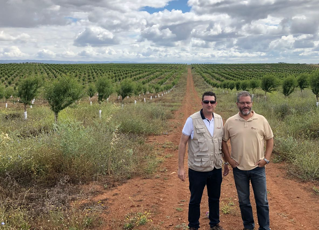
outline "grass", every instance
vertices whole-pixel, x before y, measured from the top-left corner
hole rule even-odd
[[[319,180],[319,154],[318,150],[319,142],[319,108],[316,107],[316,100],[314,95],[310,89],[305,89],[302,93],[296,89],[289,97],[285,98],[281,92],[277,91],[271,93],[267,93],[267,99],[264,98],[264,92],[257,88],[253,101],[253,110],[266,117],[272,128],[274,133],[274,152],[273,157],[275,162],[285,161],[289,162],[289,172],[295,176],[304,180]],[[208,90],[214,91],[217,95],[217,100],[218,104],[215,111],[220,114],[225,120],[238,112],[236,104],[236,90],[225,90],[217,88],[213,89],[210,85],[206,84],[200,76],[193,74],[195,87],[199,95]]]
[[[152,220],[150,217],[151,213],[147,211],[143,211],[145,212],[133,212],[126,215],[124,224],[123,228],[128,230],[133,229],[139,226],[144,225],[149,222],[152,222]]]
[[[100,217],[101,206],[96,204],[89,208],[71,206],[73,200],[84,199],[84,194],[80,194],[79,185],[93,181],[101,184],[106,189],[111,188],[112,181],[124,181],[135,176],[151,177],[163,160],[158,151],[154,150],[154,145],[145,142],[148,135],[157,135],[168,129],[167,120],[172,117],[172,113],[178,106],[179,102],[175,99],[185,87],[183,82],[180,87],[175,87],[173,91],[160,98],[147,103],[126,103],[122,106],[112,102],[92,105],[83,101],[72,106],[60,112],[58,124],[54,125],[54,113],[46,106],[40,105],[28,110],[28,120],[23,120],[23,108],[19,105],[11,106],[7,109],[0,110],[0,161],[0,222],[5,229],[28,229],[32,228],[55,229],[84,229],[95,228],[102,224]],[[135,217],[139,217],[138,225],[142,225],[150,220],[148,216],[136,214]],[[99,118],[100,108],[103,116]]]

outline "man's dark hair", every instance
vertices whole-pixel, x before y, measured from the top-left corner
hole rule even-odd
[[[204,100],[204,96],[214,96],[215,98],[215,102],[217,99],[216,94],[214,92],[208,91],[206,92],[204,92],[202,96],[202,102]]]

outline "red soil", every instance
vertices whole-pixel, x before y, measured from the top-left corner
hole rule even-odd
[[[156,149],[161,151],[165,161],[161,164],[157,173],[149,179],[139,178],[135,178],[131,179],[124,184],[113,188],[109,190],[103,190],[104,192],[90,199],[90,202],[101,202],[107,207],[103,213],[104,223],[100,229],[123,229],[126,215],[130,213],[146,212],[150,213],[148,217],[151,221],[144,225],[139,226],[133,229],[187,229],[188,202],[190,194],[188,188],[188,181],[183,182],[179,180],[177,176],[178,158],[178,152],[177,148],[184,123],[189,115],[200,109],[200,98],[194,88],[192,75],[189,68],[187,80],[187,88],[181,108],[175,112],[175,117],[172,123],[176,125],[168,135],[157,136],[149,137],[148,142],[156,143]],[[310,182],[305,183],[289,177],[286,170],[287,166],[282,163],[272,163],[267,166],[266,172],[267,174],[267,184],[270,209],[270,223],[272,230],[298,230],[302,229],[311,230],[319,229],[319,195],[314,191],[313,186],[319,188],[317,184]],[[229,175],[223,178],[222,188],[220,217],[221,223],[225,230],[243,229],[238,203],[236,191],[231,170]],[[201,207],[200,229],[209,229],[209,221],[205,214],[208,209],[206,190],[203,196]],[[253,204],[256,226],[258,227],[255,207]],[[187,166],[187,160],[185,160],[185,169]]]

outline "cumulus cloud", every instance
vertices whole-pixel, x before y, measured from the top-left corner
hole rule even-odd
[[[87,28],[77,36],[74,42],[75,47],[76,46],[91,46],[96,47],[112,45],[117,44],[119,41],[113,33],[109,31],[99,27],[90,27],[88,28]]]
[[[37,54],[37,57],[45,60],[48,59],[50,59],[55,58],[56,54],[55,53],[51,51],[46,49],[44,49],[40,50]]]
[[[12,47],[8,47],[6,48],[0,49],[0,57],[5,58],[11,59],[18,58],[23,58],[27,56],[27,55],[22,52],[21,51],[18,47],[14,46],[10,46]]]
[[[161,9],[174,0],[96,0],[92,1],[82,0],[47,0],[43,1],[23,0],[3,0],[0,10],[0,44],[1,58],[24,58],[76,60],[105,60],[114,61],[121,60],[149,62],[179,62],[199,61],[212,62],[243,62],[271,60],[277,61],[287,59],[299,62],[298,58],[303,55],[304,61],[309,54],[309,61],[315,60],[314,56],[318,54],[319,40],[319,19],[317,12],[319,8],[319,1],[313,0],[258,0],[247,0],[243,1],[233,0],[188,0],[187,4],[192,9],[184,14],[182,10],[163,10],[150,14],[145,7],[149,7]]]
[[[5,31],[0,31],[0,41],[16,41],[25,42],[29,40],[30,38],[30,36],[28,34],[24,33],[20,34],[16,36],[13,36],[9,34],[5,33],[3,32]]]

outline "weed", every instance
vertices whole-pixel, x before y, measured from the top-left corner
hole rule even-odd
[[[175,209],[178,211],[181,212],[183,211],[183,208],[179,207]]]
[[[139,226],[144,225],[149,222],[153,222],[152,221],[150,218],[151,213],[146,211],[142,213],[141,212],[133,213],[131,213],[127,214],[125,218],[124,229],[128,229],[129,230]]]
[[[312,188],[315,193],[315,194],[319,195],[319,188],[318,188],[314,186],[313,188]]]

